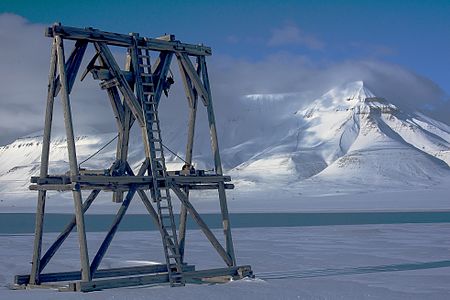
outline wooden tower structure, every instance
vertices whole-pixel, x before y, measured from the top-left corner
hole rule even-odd
[[[40,176],[32,178],[30,189],[38,191],[34,248],[31,273],[14,277],[16,286],[27,287],[59,285],[61,290],[89,291],[126,286],[167,283],[173,286],[181,286],[191,282],[200,282],[217,277],[226,278],[241,278],[253,275],[250,266],[237,266],[234,251],[226,198],[226,189],[233,188],[230,177],[223,175],[210,86],[205,57],[211,55],[210,47],[182,43],[170,35],[154,38],[141,37],[137,34],[121,34],[106,32],[91,28],[75,28],[56,24],[46,29],[46,36],[53,38],[40,172]],[[103,170],[90,170],[80,169],[77,158],[70,100],[70,95],[86,49],[90,43],[96,50],[82,77],[91,72],[93,78],[100,81],[100,87],[106,91],[113,110],[118,132],[116,157],[114,163]],[[100,264],[132,200],[137,194],[160,232],[166,262],[157,265],[107,269],[99,269]],[[185,171],[170,171],[166,169],[158,109],[162,94],[167,92],[174,80],[168,75],[172,59],[177,60],[189,106],[189,115]],[[93,259],[89,259],[85,228],[84,215],[101,191],[110,191],[113,195],[113,201],[121,205],[102,243]],[[74,217],[42,256],[43,223],[45,218],[46,192],[51,190],[71,191],[74,203]],[[198,270],[184,261],[184,251],[187,214],[192,217],[225,263],[225,267],[207,270]],[[65,175],[48,174],[51,132],[54,102],[57,95],[62,100],[70,169]],[[206,107],[215,169],[212,174],[194,170],[191,166],[198,99]],[[189,200],[189,190],[210,189],[218,191],[223,227],[225,246],[221,244]],[[78,235],[81,270],[55,273],[42,273],[46,266],[75,227]],[[145,152],[145,157],[139,170],[133,170],[127,160],[130,129],[135,124],[140,125]],[[109,46],[124,47],[127,53],[125,68],[121,70]],[[174,218],[172,192],[181,203],[180,216],[178,227]],[[64,40],[76,41],[69,58],[65,59]],[[90,191],[89,196],[83,201],[82,190]]]

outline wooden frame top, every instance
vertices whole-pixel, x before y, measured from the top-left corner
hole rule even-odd
[[[65,26],[58,24],[53,25],[53,26],[46,28],[45,35],[48,37],[60,36],[62,38],[72,40],[86,40],[90,42],[103,42],[109,45],[128,47],[133,47],[133,36],[138,34],[121,34],[103,31],[91,27],[85,28],[81,28]],[[194,56],[209,56],[213,54],[211,48],[203,45],[196,45],[183,43],[175,39],[173,35],[167,35],[160,38],[154,38],[138,37],[137,39],[138,45],[154,51],[167,51],[177,53],[185,53]]]

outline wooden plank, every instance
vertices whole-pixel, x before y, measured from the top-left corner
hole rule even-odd
[[[141,105],[132,90],[127,81],[116,62],[111,52],[107,46],[103,43],[94,43],[95,47],[100,54],[100,56],[103,60],[111,73],[118,81],[119,83],[118,87],[123,95],[125,100],[133,113],[134,117],[137,119],[141,126],[145,126]]]
[[[66,239],[70,234],[76,225],[76,216],[74,215],[70,221],[54,242],[48,249],[44,255],[41,260],[40,269],[40,273],[42,271]],[[92,203],[99,194],[100,190],[93,190],[83,203],[83,214],[87,211]]]
[[[170,282],[167,273],[162,274],[158,274],[137,276],[117,278],[99,280],[95,280],[91,282],[77,282],[75,290],[85,292],[97,291],[112,288],[126,287],[135,286],[157,284]],[[188,282],[197,282],[202,279],[225,276],[236,277],[240,277],[240,269],[250,269],[250,266],[241,266],[237,267],[234,267],[215,269],[183,272],[183,278]]]
[[[173,55],[172,53],[168,52],[164,57],[164,59],[160,59],[160,64],[157,66],[160,66],[160,71],[156,73],[155,73],[157,81],[154,80],[155,87],[156,85],[154,100],[159,104],[161,96],[166,79],[168,71],[169,71]]]
[[[117,87],[111,87],[107,89],[107,93],[112,107],[116,122],[117,127],[119,131],[120,131],[125,121],[125,114],[123,105],[122,105],[119,93],[117,89]]]
[[[202,184],[200,185],[188,185],[190,191],[191,190],[215,190],[219,189],[219,184]],[[227,189],[233,189],[235,188],[234,184],[224,184],[224,188]]]
[[[66,63],[66,75],[67,77],[68,91],[70,95],[72,89],[80,66],[86,49],[88,44],[88,42],[84,40],[77,40],[74,48],[71,54]],[[61,82],[57,76],[55,87],[55,97],[58,95],[61,87]]]
[[[56,191],[72,191],[74,188],[74,186],[78,186],[82,190],[95,190],[112,191],[114,192],[119,191],[124,192],[129,191],[132,185],[138,190],[147,190],[152,188],[152,183],[140,182],[141,183],[118,184],[87,184],[83,183],[79,184],[53,184],[33,185],[29,186],[30,190],[43,191],[51,190]],[[187,187],[191,190],[218,190],[218,184],[195,184],[197,183],[189,184],[185,183],[179,184],[173,182],[171,183],[177,185],[181,188]],[[234,189],[234,184],[224,184],[225,189]]]
[[[56,24],[46,29],[46,36],[49,37],[59,36],[65,39],[77,40],[82,39],[91,42],[100,42],[116,46],[129,47],[133,45],[133,41],[131,36],[127,34],[120,34],[102,31],[91,28],[84,28],[86,29],[64,26],[60,24]],[[144,46],[150,50],[155,51],[185,52],[190,55],[205,55],[207,56],[212,54],[211,48],[206,46],[182,43],[178,41],[168,41],[160,39],[148,38],[140,37],[138,41],[139,46]]]
[[[100,278],[116,277],[137,275],[155,273],[160,273],[167,272],[167,264],[157,264],[153,265],[138,266],[117,268],[103,269],[99,269],[92,277],[97,279]],[[68,271],[70,272],[65,272],[47,273],[41,274],[41,283],[48,282],[75,281],[81,279],[81,271]],[[30,275],[16,275],[14,278],[14,283],[22,285],[23,284],[29,284],[30,280]],[[182,267],[183,271],[195,271],[195,266],[191,265],[183,264]]]
[[[58,70],[60,75],[61,89],[61,99],[63,104],[67,143],[68,148],[70,171],[71,176],[78,176],[78,167],[76,155],[75,141],[74,136],[70,103],[65,66],[63,42],[60,36],[56,36],[58,61]],[[82,211],[82,199],[81,190],[77,189],[72,191],[73,195],[76,217],[77,228],[79,239],[80,255],[82,274],[82,281],[90,281],[89,262],[85,229],[84,220],[84,215]]]
[[[151,182],[152,176],[118,176],[96,175],[82,175],[71,178],[65,175],[60,176],[48,176],[44,178],[32,177],[32,182],[36,183],[40,185],[47,184],[69,184],[73,181],[80,183],[88,182],[95,183],[119,183],[123,184],[132,183],[142,183]],[[190,175],[170,175],[172,176],[167,176],[169,180],[178,184],[210,183],[227,182],[231,181],[231,176],[207,175],[202,176]]]
[[[57,59],[56,40],[54,39],[52,44],[50,68],[48,81],[47,102],[43,137],[43,141],[40,170],[40,178],[45,178],[48,174],[49,151],[50,147],[51,131],[53,112],[55,84],[55,80],[57,64]],[[32,263],[31,276],[31,283],[34,284],[39,283],[39,279],[41,259],[42,241],[44,217],[45,209],[46,191],[39,191],[36,214],[35,235]]]
[[[206,224],[203,220],[199,214],[188,200],[187,197],[179,187],[172,185],[171,187],[174,192],[189,212],[192,217],[196,222],[202,231],[220,256],[225,262],[228,266],[232,266],[233,264],[232,258],[229,255],[225,250]]]
[[[107,81],[113,79],[114,77],[108,69],[109,68],[106,68],[94,66],[90,71],[90,72],[95,80],[103,80]],[[134,75],[131,71],[122,70],[121,71],[123,75],[129,83],[133,81],[134,79]]]

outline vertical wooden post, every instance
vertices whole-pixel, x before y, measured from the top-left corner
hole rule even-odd
[[[68,90],[64,52],[62,37],[56,35],[58,62],[58,68],[61,85],[61,98],[63,106],[66,133],[71,177],[75,177],[79,175],[76,153],[74,134],[73,128],[70,102]],[[80,188],[78,187],[73,189],[73,194],[76,218],[77,228],[79,239],[82,281],[89,281],[91,280],[85,228],[84,219],[84,215],[82,207],[82,196]]]
[[[223,175],[221,160],[219,150],[218,140],[213,105],[212,97],[210,87],[205,58],[204,56],[200,56],[199,61],[201,65],[201,71],[202,75],[203,83],[208,95],[207,109],[208,119],[210,129],[211,143],[215,166],[216,173],[219,175]],[[233,261],[233,265],[236,265],[233,242],[232,241],[231,229],[227,204],[224,182],[220,182],[218,185],[218,191],[222,217],[222,221],[226,244],[227,253],[229,254]]]
[[[178,60],[180,72],[185,89],[186,97],[188,98],[189,108],[188,134],[186,150],[186,159],[187,164],[191,165],[192,163],[193,149],[196,117],[198,99],[197,94],[193,90],[191,81],[184,68],[180,60]],[[185,241],[186,233],[187,213],[187,209],[185,205],[181,203],[180,213],[179,236],[179,244],[180,250],[179,250],[182,260],[184,260]],[[200,67],[201,65],[199,61],[197,61],[197,74],[199,74],[201,70]],[[189,188],[185,188],[186,197],[189,199]]]
[[[49,77],[45,120],[40,170],[40,178],[45,178],[48,174],[49,153],[51,136],[51,131],[55,88],[56,68],[57,61],[56,44],[55,38],[52,45]],[[39,282],[42,241],[44,217],[45,209],[46,191],[43,190],[38,192],[38,199],[36,215],[35,235],[33,256],[32,261],[32,267],[30,275],[30,284],[38,284]]]
[[[119,169],[119,174],[123,174],[125,169],[128,153],[130,130],[133,123],[132,117],[132,113],[126,101],[122,101],[124,109],[124,117],[123,121],[119,130],[119,135],[117,145],[116,160],[120,162]],[[113,202],[119,203],[123,201],[123,191],[114,191],[113,194]],[[131,69],[131,55],[128,50],[125,66],[125,70],[130,71]]]

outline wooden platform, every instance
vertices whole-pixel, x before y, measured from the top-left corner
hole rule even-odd
[[[99,190],[114,191],[118,190],[125,191],[129,190],[132,185],[134,189],[143,190],[147,190],[153,188],[153,180],[152,176],[118,176],[96,175],[80,175],[76,176],[62,175],[55,175],[42,178],[38,177],[31,177],[31,183],[35,183],[29,186],[29,190],[47,190],[68,191],[76,189],[87,190]],[[168,176],[167,183],[176,185],[182,188],[188,188],[194,190],[200,190],[209,189],[218,190],[218,183],[231,182],[230,176],[209,175],[199,176],[187,176],[179,175],[177,176]],[[234,184],[224,184],[225,189],[234,189]],[[162,181],[160,187],[165,185]]]

